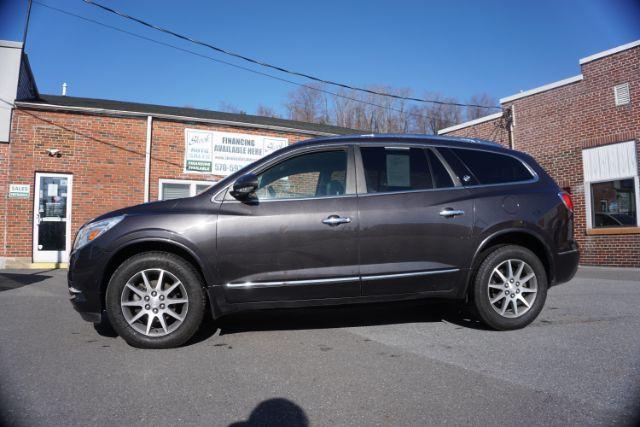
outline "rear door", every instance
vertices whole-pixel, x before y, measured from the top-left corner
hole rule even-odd
[[[363,146],[359,148],[356,160],[358,171],[358,207],[360,226],[359,244],[363,295],[404,294],[455,289],[458,280],[467,272],[473,221],[473,202],[457,178],[445,165],[436,151],[422,146]]]
[[[355,172],[352,146],[331,146],[292,154],[257,172],[259,184],[255,201],[241,202],[229,196],[225,198],[219,211],[217,245],[218,269],[228,302],[243,302],[305,300],[356,296],[360,295],[357,244],[357,197],[355,191]]]

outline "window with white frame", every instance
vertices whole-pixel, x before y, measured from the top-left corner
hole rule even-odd
[[[631,141],[583,150],[584,185],[587,216],[587,229],[598,229],[628,227],[639,227],[638,212],[640,210],[638,168],[636,156],[636,141]]]
[[[159,179],[159,200],[167,200],[194,196],[205,190],[216,182],[206,181],[178,180],[173,179]]]

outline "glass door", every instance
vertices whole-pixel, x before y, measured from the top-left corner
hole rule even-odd
[[[49,173],[36,173],[34,200],[34,231],[33,262],[68,262],[71,242],[70,238],[71,208],[72,175]]]

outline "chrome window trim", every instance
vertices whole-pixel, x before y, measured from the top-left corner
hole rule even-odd
[[[460,270],[457,268],[452,269],[445,269],[437,270],[421,271],[405,273],[386,274],[380,275],[370,275],[362,276],[362,280],[381,280],[399,278],[422,276],[437,274],[441,274],[457,272]]]

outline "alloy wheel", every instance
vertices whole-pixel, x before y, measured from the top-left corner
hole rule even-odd
[[[132,328],[145,336],[156,337],[167,335],[176,330],[184,321],[187,314],[189,302],[186,290],[181,281],[171,272],[161,269],[147,269],[134,274],[127,282],[122,290],[120,305],[125,319]]]
[[[519,259],[509,259],[502,262],[494,268],[490,276],[488,286],[488,296],[490,304],[495,311],[502,316],[508,318],[517,318],[523,315],[529,311],[533,305],[538,291],[536,274],[530,265]]]

